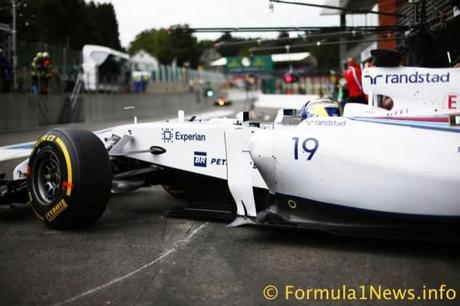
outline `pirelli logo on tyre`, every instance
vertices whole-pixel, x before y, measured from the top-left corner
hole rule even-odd
[[[63,198],[59,203],[52,208],[49,212],[45,214],[45,219],[49,222],[51,222],[69,206]]]
[[[45,141],[52,142],[54,142],[56,140],[57,136],[53,135],[48,135],[44,134],[46,135],[41,136],[35,144],[35,147],[39,145],[41,143]]]

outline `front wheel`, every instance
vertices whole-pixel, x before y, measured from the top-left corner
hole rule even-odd
[[[107,151],[100,139],[90,131],[74,129],[54,129],[49,131],[39,139],[36,143],[29,160],[29,187],[32,199],[32,208],[39,219],[56,228],[76,228],[90,225],[98,220],[102,215],[107,205],[111,187],[111,172],[110,163]]]

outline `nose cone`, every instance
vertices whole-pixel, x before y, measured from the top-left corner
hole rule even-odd
[[[249,145],[250,154],[255,164],[261,175],[271,192],[275,192],[276,179],[275,176],[275,165],[276,159],[274,155],[274,140],[272,131],[262,130],[254,132],[251,138]]]

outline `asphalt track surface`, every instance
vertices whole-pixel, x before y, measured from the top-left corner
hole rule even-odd
[[[180,218],[168,216],[168,211],[173,207],[188,207],[187,201],[172,198],[159,186],[112,197],[103,218],[89,229],[75,231],[56,231],[46,226],[36,219],[29,208],[0,210],[0,305],[297,305],[460,305],[460,258],[456,245],[416,242],[347,238],[309,231],[287,230],[253,227],[227,228],[227,223],[213,219]],[[341,301],[285,301],[283,286],[290,285],[300,288],[340,288],[343,284],[352,289],[364,285],[381,286],[385,288],[415,288],[419,294],[423,287],[438,288],[442,283],[458,291],[455,301],[379,301],[373,300],[349,302]],[[274,302],[265,300],[262,291],[269,283],[279,287],[280,295]],[[0,172],[11,172],[18,160],[0,162]],[[39,131],[27,131],[18,142],[32,140]]]

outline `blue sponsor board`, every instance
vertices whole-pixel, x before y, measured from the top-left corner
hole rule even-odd
[[[207,162],[207,158],[208,158],[207,152],[203,152],[195,151],[194,154],[194,166],[197,167],[206,167],[208,166]],[[227,160],[226,159],[210,157],[210,166],[226,166],[227,162]]]
[[[197,167],[207,167],[207,153],[205,152],[194,152],[194,166]]]

